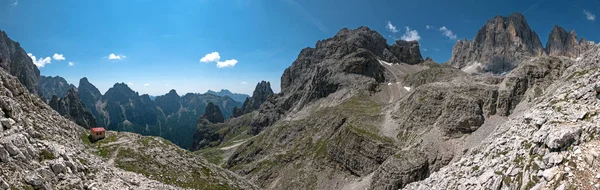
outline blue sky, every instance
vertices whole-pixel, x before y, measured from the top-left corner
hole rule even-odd
[[[600,41],[600,26],[594,15],[600,14],[600,0],[577,0],[569,2],[562,0],[520,0],[498,1],[464,0],[451,1],[443,0],[379,0],[369,1],[355,0],[335,1],[313,0],[180,0],[176,1],[152,0],[0,0],[0,30],[6,31],[10,38],[18,42],[41,63],[46,63],[40,70],[42,75],[60,75],[76,85],[81,77],[86,77],[104,93],[116,82],[130,83],[130,87],[141,94],[162,95],[175,88],[180,94],[191,92],[204,92],[209,89],[218,90],[224,88],[236,92],[251,94],[256,83],[262,80],[270,81],[274,90],[278,93],[281,74],[295,59],[302,48],[313,47],[317,40],[333,37],[342,27],[355,28],[364,25],[376,30],[388,39],[388,44],[403,36],[420,41],[423,57],[428,56],[441,63],[450,59],[452,47],[457,39],[471,39],[486,21],[496,15],[507,15],[514,12],[523,12],[530,25],[539,35],[544,45],[553,26],[557,24],[568,30],[575,29],[579,35],[596,42]],[[202,63],[202,58],[211,53]]]

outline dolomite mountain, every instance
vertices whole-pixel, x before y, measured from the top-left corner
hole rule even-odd
[[[600,45],[584,40],[575,43],[576,34],[555,28],[545,50],[523,16],[517,13],[506,17],[498,16],[489,20],[472,41],[458,41],[449,64],[439,64],[428,58],[422,59],[418,42],[398,41],[389,46],[384,37],[367,27],[340,30],[335,36],[317,42],[315,46],[301,50],[298,57],[281,75],[281,92],[269,95],[249,112],[226,120],[219,104],[209,103],[202,107],[202,114],[196,116],[191,148],[193,153],[181,149],[159,137],[146,137],[131,133],[108,131],[109,138],[93,144],[85,138],[85,130],[52,110],[5,71],[0,71],[0,121],[2,128],[0,143],[0,187],[4,188],[133,189],[259,189],[593,189],[600,186],[599,171],[600,142],[595,138],[599,135],[600,77]],[[106,108],[137,109],[142,107],[125,105],[151,105],[148,114],[140,115],[115,112],[104,119],[125,118],[121,123],[139,118],[154,120],[153,113],[181,113],[183,98],[173,91],[153,101],[146,95],[139,96],[124,84],[117,84],[103,95],[83,78],[77,93],[84,104],[97,108],[94,113],[107,115]],[[267,88],[259,83],[258,92],[268,92]]]
[[[536,33],[530,29],[522,15],[517,13],[506,17],[498,16],[489,20],[472,41],[458,41],[449,64],[438,64],[430,59],[422,59],[417,42],[399,41],[392,45],[386,44],[382,36],[366,27],[340,30],[334,37],[317,42],[314,48],[303,49],[297,58],[281,77],[281,92],[269,97],[257,110],[212,126],[213,135],[201,137],[200,145],[194,148],[211,162],[233,171],[265,189],[529,189],[592,189],[600,183],[595,177],[600,170],[598,166],[597,118],[600,101],[599,61],[600,47],[592,42],[566,43],[570,37],[556,32],[550,35],[549,49],[544,49]]]

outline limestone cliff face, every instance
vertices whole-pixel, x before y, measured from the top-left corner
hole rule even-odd
[[[572,29],[569,33],[561,27],[556,25],[553,29],[548,38],[548,41],[546,45],[546,51],[549,56],[563,56],[571,58],[576,58],[594,46],[593,42],[591,43],[584,39],[585,38],[578,39],[576,32]]]
[[[524,58],[540,56],[544,54],[544,49],[538,35],[530,28],[522,14],[518,13],[514,13],[506,17],[497,16],[489,20],[477,33],[474,39],[470,41],[466,40],[459,40],[453,48],[450,64],[456,68],[477,72],[503,73],[516,67]]]
[[[24,85],[28,90],[30,92],[34,94],[38,94],[38,85],[39,81],[40,73],[39,69],[33,63],[31,59],[20,45],[18,42],[11,40],[5,32],[0,30],[0,67],[4,69],[12,75],[18,78],[20,83]]]
[[[51,77],[53,76],[40,76],[39,84],[39,88],[38,89],[40,97],[42,97],[47,100],[51,99],[53,95],[54,95],[60,98],[65,96],[69,90],[69,89],[76,88],[74,85],[70,84],[63,78],[59,76]]]

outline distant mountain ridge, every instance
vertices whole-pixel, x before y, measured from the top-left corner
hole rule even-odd
[[[38,89],[40,97],[42,97],[47,100],[50,100],[52,97],[54,95],[60,98],[60,97],[64,97],[71,88],[77,88],[73,85],[68,83],[63,77],[57,76],[51,77],[53,76],[45,76],[41,75],[40,77],[39,84],[39,89]]]
[[[234,93],[226,89],[222,89],[218,92],[212,91],[213,90],[209,90],[204,94],[211,94],[219,96],[228,96],[238,102],[244,102],[246,98],[250,97],[249,95],[245,94],[238,93]]]

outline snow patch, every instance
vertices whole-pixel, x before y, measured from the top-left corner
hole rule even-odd
[[[411,89],[411,87],[404,86],[404,90],[405,89],[408,91],[412,90]]]
[[[392,66],[392,63],[390,63],[380,60],[378,60],[380,64],[383,64],[381,65],[386,64],[388,64],[386,65]]]
[[[386,84],[389,86],[393,84],[391,83]]]

